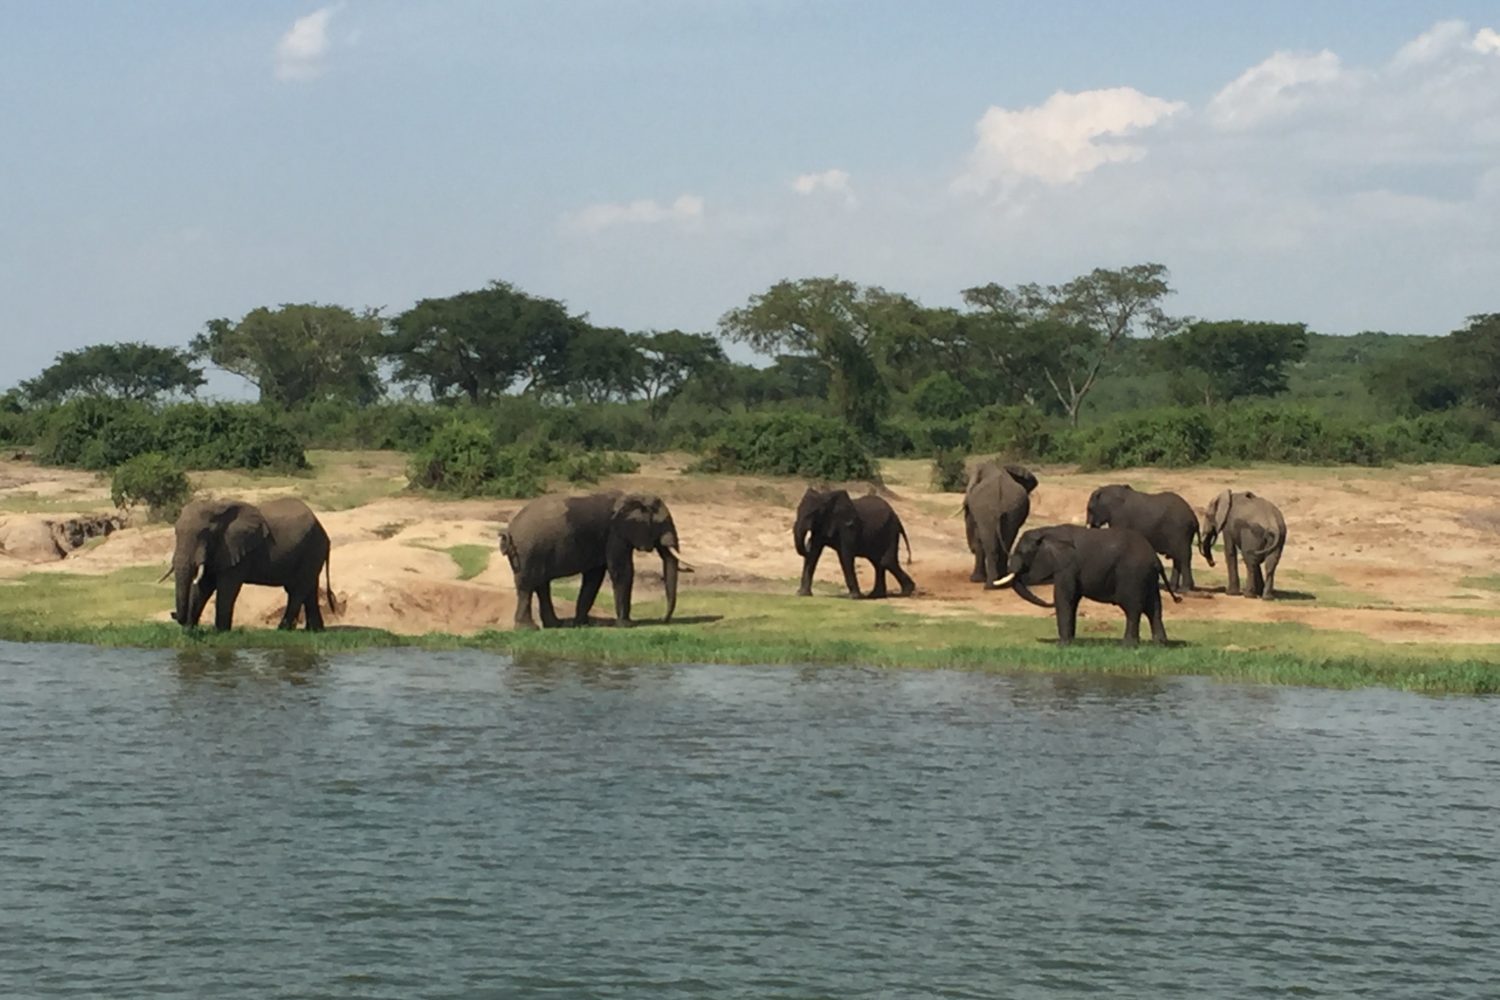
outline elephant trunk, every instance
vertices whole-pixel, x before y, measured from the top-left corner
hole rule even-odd
[[[665,622],[670,622],[673,616],[677,601],[679,570],[679,560],[669,553],[662,555],[663,563],[663,574],[666,602]]]
[[[1039,607],[1052,609],[1056,606],[1051,602],[1044,601],[1031,591],[1022,577],[1018,576],[1014,580],[1012,585],[1015,592],[1025,600]]]
[[[176,558],[173,567],[175,579],[175,606],[174,619],[185,628],[190,626],[190,603],[192,587],[198,568],[187,558]]]
[[[1212,548],[1216,540],[1217,534],[1216,530],[1210,529],[1200,531],[1200,551],[1206,560],[1209,566],[1214,566],[1215,564],[1212,552]]]
[[[796,552],[799,557],[806,558],[808,554],[808,539],[811,529],[810,525],[802,520],[798,520],[794,527],[794,544]]]

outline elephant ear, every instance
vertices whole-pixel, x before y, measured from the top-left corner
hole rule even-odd
[[[1225,532],[1232,502],[1232,496],[1231,491],[1226,489],[1216,497],[1210,509],[1213,516],[1216,533],[1221,535]]]
[[[637,550],[649,550],[655,545],[655,539],[652,526],[653,518],[653,507],[660,507],[660,500],[640,494],[622,494],[613,503],[611,513],[611,531],[626,541]]]
[[[270,527],[257,507],[247,504],[237,504],[226,509],[228,516],[223,529],[219,559],[222,565],[229,567],[236,565],[265,544],[270,536]]]
[[[1026,490],[1028,494],[1035,490],[1038,484],[1037,480],[1033,473],[1025,467],[1012,464],[1008,464],[1003,467],[1006,473]]]

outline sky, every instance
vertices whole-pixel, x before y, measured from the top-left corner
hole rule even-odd
[[[959,305],[961,289],[984,283],[1059,282],[1092,269],[1155,261],[1171,269],[1175,315],[1304,322],[1318,332],[1447,333],[1472,313],[1500,311],[1500,8],[1491,2],[1331,0],[1247,4],[854,0],[473,0],[205,3],[200,0],[0,0],[0,389],[37,374],[59,351],[111,340],[183,345],[212,317],[238,318],[257,306],[312,301],[398,313],[415,302],[505,280],[613,327],[701,331],[778,280],[832,274],[910,294],[929,306]]]

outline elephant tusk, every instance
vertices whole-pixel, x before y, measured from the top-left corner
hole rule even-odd
[[[993,586],[998,587],[1003,587],[1009,585],[1014,579],[1016,575],[1014,571],[999,579],[993,581]]]
[[[155,582],[159,583],[164,582],[173,575],[173,568],[169,567],[167,571]]]
[[[694,568],[683,559],[678,549],[669,546],[668,551],[678,564],[679,573],[691,573],[695,572]]]
[[[953,513],[949,515],[949,518],[955,518],[963,514],[966,508],[962,505],[957,509]]]

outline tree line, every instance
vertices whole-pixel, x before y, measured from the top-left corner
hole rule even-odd
[[[549,405],[639,403],[654,420],[679,401],[717,409],[748,408],[789,400],[818,400],[867,440],[895,417],[955,421],[990,406],[1017,407],[1076,428],[1100,388],[1112,380],[1154,378],[1164,402],[1219,407],[1241,399],[1284,395],[1314,336],[1304,324],[1174,317],[1165,308],[1173,289],[1165,266],[1146,263],[1114,269],[1099,268],[1058,285],[988,283],[961,291],[962,307],[927,307],[905,294],[832,276],[781,281],[725,313],[714,332],[634,331],[596,324],[556,300],[533,295],[503,281],[446,297],[424,299],[397,315],[310,302],[257,308],[239,319],[211,319],[184,349],[133,343],[100,344],[61,353],[53,364],[6,396],[11,408],[97,397],[144,401],[193,396],[203,387],[206,364],[236,374],[255,387],[261,402],[291,411],[326,402],[367,407],[400,393],[441,402],[490,403],[502,397],[524,396]],[[1400,415],[1473,406],[1500,416],[1500,314],[1483,314],[1446,338],[1417,338],[1360,369],[1365,387]],[[743,343],[771,362],[760,366],[731,362],[723,344]]]

